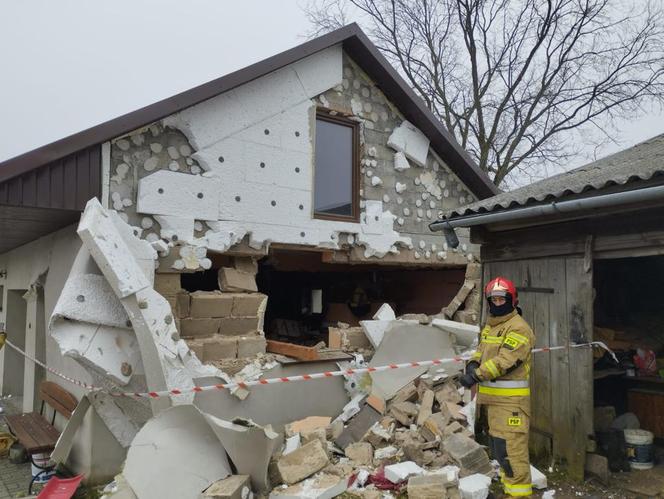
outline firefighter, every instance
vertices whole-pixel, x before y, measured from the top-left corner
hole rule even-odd
[[[467,389],[479,383],[477,405],[486,412],[488,421],[491,453],[501,466],[501,479],[505,493],[510,496],[531,496],[532,490],[528,446],[530,415],[530,398],[529,377],[531,362],[531,351],[534,346],[535,338],[531,328],[521,316],[516,288],[512,282],[503,277],[497,277],[488,283],[485,292],[490,314],[486,326],[481,330],[479,347],[467,365],[465,374],[460,379],[462,385]]]

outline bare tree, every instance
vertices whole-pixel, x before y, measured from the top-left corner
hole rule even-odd
[[[617,0],[312,0],[306,9],[314,28],[313,35],[339,27],[351,19],[358,21],[392,64],[397,67],[430,108],[498,186],[517,173],[527,174],[544,164],[564,166],[589,137],[613,140],[615,119],[635,118],[647,103],[664,101],[664,56],[663,15],[660,6],[644,0],[629,6]]]

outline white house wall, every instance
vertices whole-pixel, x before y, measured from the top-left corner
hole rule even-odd
[[[264,252],[272,242],[332,249],[362,248],[365,260],[400,254],[407,260],[457,265],[472,261],[477,252],[469,243],[467,233],[460,232],[461,246],[449,251],[441,236],[430,232],[427,224],[436,219],[439,211],[474,201],[474,197],[428,145],[428,139],[407,121],[357,65],[337,45],[120,138],[111,143],[110,206],[140,232],[142,238],[154,243],[163,240],[171,247],[161,255],[174,251],[166,264],[177,270],[209,267],[206,250],[223,252],[242,241]],[[360,223],[314,219],[313,214],[315,119],[317,107],[350,117],[360,124],[361,154]]]

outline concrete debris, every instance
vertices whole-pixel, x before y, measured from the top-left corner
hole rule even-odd
[[[343,493],[347,490],[347,478],[321,473],[321,474],[297,484],[274,489],[270,494],[268,499],[331,499]]]
[[[218,274],[219,286],[222,291],[229,292],[257,292],[256,279],[254,274],[241,271],[235,268],[221,268]]]
[[[374,459],[380,461],[392,458],[398,455],[399,450],[396,447],[392,446],[387,446],[376,450],[374,453]]]
[[[587,453],[586,458],[585,469],[586,473],[590,474],[598,478],[603,484],[608,485],[610,475],[608,463],[608,457],[593,453]]]
[[[478,326],[474,325],[464,324],[460,322],[438,318],[434,318],[432,321],[432,325],[445,331],[452,333],[456,338],[456,343],[467,348],[471,348],[478,337],[480,331]]]
[[[409,477],[423,474],[425,470],[413,462],[411,461],[406,461],[395,464],[386,466],[384,469],[385,476],[391,483],[397,484],[407,480]]]
[[[353,443],[347,446],[344,451],[346,456],[357,465],[371,465],[373,458],[373,448],[371,444],[367,442],[356,442],[358,443]]]
[[[283,456],[289,454],[299,448],[301,444],[300,434],[299,433],[286,438],[285,445],[283,452]]]
[[[273,454],[283,445],[283,435],[274,431],[270,425],[262,427],[250,421],[237,419],[232,422],[225,421],[205,413],[205,418],[228,454],[238,473],[250,476],[253,489],[257,492],[264,492],[270,489],[270,482],[268,478],[268,467]]]
[[[248,475],[233,475],[222,480],[213,483],[202,495],[202,499],[253,499],[253,492],[251,491],[250,478]]]
[[[312,440],[312,441],[289,454],[281,457],[277,463],[277,467],[282,480],[287,484],[291,485],[301,481],[319,471],[329,464],[329,459],[327,453],[322,444],[319,440]]]
[[[475,281],[465,281],[464,283],[453,299],[448,306],[443,309],[443,312],[445,316],[451,319],[454,315],[464,303],[471,292],[475,287]]]
[[[407,492],[409,498],[420,499],[439,499],[447,497],[447,485],[443,475],[416,475],[418,476],[413,476],[408,479]]]
[[[348,425],[340,436],[335,442],[341,449],[345,449],[351,443],[359,441],[367,432],[371,427],[381,419],[381,414],[368,405],[364,405],[357,415],[351,419]]]
[[[331,424],[331,417],[321,416],[311,416],[287,425],[287,432],[292,434],[312,431],[318,429],[325,429]]]
[[[392,320],[366,320],[364,321],[359,321],[366,337],[374,349],[378,348],[380,345],[387,329],[392,326],[393,322]]]
[[[491,482],[491,478],[483,474],[473,474],[459,480],[459,489],[462,499],[486,499],[489,493],[489,489]]]
[[[443,449],[462,469],[469,473],[476,473],[491,474],[492,468],[486,450],[471,438],[460,434],[455,433],[444,440],[442,444]]]

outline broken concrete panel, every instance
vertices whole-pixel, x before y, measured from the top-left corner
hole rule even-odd
[[[386,321],[396,320],[396,316],[394,311],[388,303],[381,304],[381,306],[373,316],[373,320]]]
[[[429,139],[417,128],[408,121],[403,121],[392,133],[388,139],[387,145],[398,151],[402,152],[411,160],[421,167],[425,166],[429,150]]]
[[[136,436],[128,451],[123,473],[127,481],[139,499],[158,499],[169,497],[199,499],[200,493],[213,483],[230,475],[231,471],[224,447],[202,414],[192,405],[182,405],[167,409],[146,423]]]
[[[238,473],[250,476],[253,489],[260,493],[269,490],[268,467],[273,454],[279,449],[283,442],[283,435],[275,432],[270,425],[262,427],[244,419],[241,425],[217,418],[209,414],[204,414],[205,418],[228,454]]]
[[[315,439],[289,454],[280,458],[277,463],[277,467],[282,478],[286,484],[294,484],[303,480],[321,470],[330,463],[326,450],[319,440]]]
[[[176,241],[189,242],[193,241],[194,237],[194,226],[193,211],[190,217],[183,217],[159,215],[154,215],[154,217],[160,226],[160,237],[166,240],[176,242]]]
[[[208,100],[204,103],[188,108],[165,119],[163,124],[182,130],[196,150],[200,150],[225,138],[231,136],[287,109],[308,101],[313,97],[341,83],[342,75],[342,60],[341,47],[337,46],[316,53],[300,61],[295,65],[290,65]],[[219,117],[224,115],[225,119],[220,121]]]
[[[459,322],[444,319],[434,318],[432,321],[432,325],[445,331],[452,333],[456,338],[456,343],[465,347],[471,347],[475,341],[477,341],[480,330],[478,326],[466,324]]]
[[[231,475],[231,476],[214,483],[207,489],[204,492],[201,499],[249,499],[252,494],[250,484],[250,477],[247,475]]]
[[[81,427],[84,421],[84,418],[91,405],[89,398],[85,394],[80,400],[66,424],[57,441],[54,449],[51,454],[51,460],[57,464],[64,464],[66,461],[71,451],[76,433]]]
[[[257,292],[256,279],[254,274],[245,273],[233,268],[221,268],[219,271],[219,285],[221,290],[227,292]]]
[[[201,410],[222,419],[231,420],[237,417],[249,418],[259,424],[283,425],[308,416],[313,413],[323,416],[335,417],[341,412],[348,401],[348,395],[344,388],[343,378],[328,378],[300,383],[284,383],[250,387],[250,395],[244,400],[239,400],[226,391],[213,391],[197,393],[194,402]],[[332,361],[313,362],[279,365],[263,372],[262,377],[267,378],[301,375],[336,370],[338,366]],[[219,383],[219,379],[210,376],[197,378],[196,383],[201,386]],[[275,404],[274,400],[287,400],[288,404]]]
[[[118,297],[123,298],[135,293],[152,285],[134,258],[128,246],[108,214],[95,197],[87,203],[79,224],[77,232],[88,250],[110,285]],[[144,244],[154,252],[147,242],[140,241]]]
[[[350,420],[343,433],[335,440],[335,444],[338,445],[341,449],[345,449],[352,443],[359,442],[371,427],[381,419],[381,414],[370,406],[368,405],[364,405],[357,415]]]
[[[267,301],[268,297],[261,293],[239,293],[231,295],[233,296],[232,316],[237,317],[243,317],[258,316],[263,303]]]
[[[348,478],[324,473],[322,473],[295,485],[277,487],[271,492],[268,499],[331,499],[339,496],[347,490],[347,486]]]
[[[220,179],[163,170],[160,170],[139,180],[137,199],[137,212],[146,214],[159,215],[170,215],[176,217],[185,217],[195,215],[197,219],[210,220],[217,220],[219,212],[219,197],[222,189]]]
[[[217,291],[197,291],[190,294],[190,316],[193,318],[219,318],[231,316],[233,305],[234,297]]]
[[[402,324],[398,322],[387,330],[369,365],[374,366],[423,360],[428,360],[455,357],[455,353],[449,333],[428,326],[409,324]],[[400,389],[416,378],[428,371],[428,367],[422,367],[371,373],[372,383],[372,392],[386,400],[390,400]],[[436,367],[436,369],[444,369],[449,373],[460,371],[460,363],[451,362]]]

